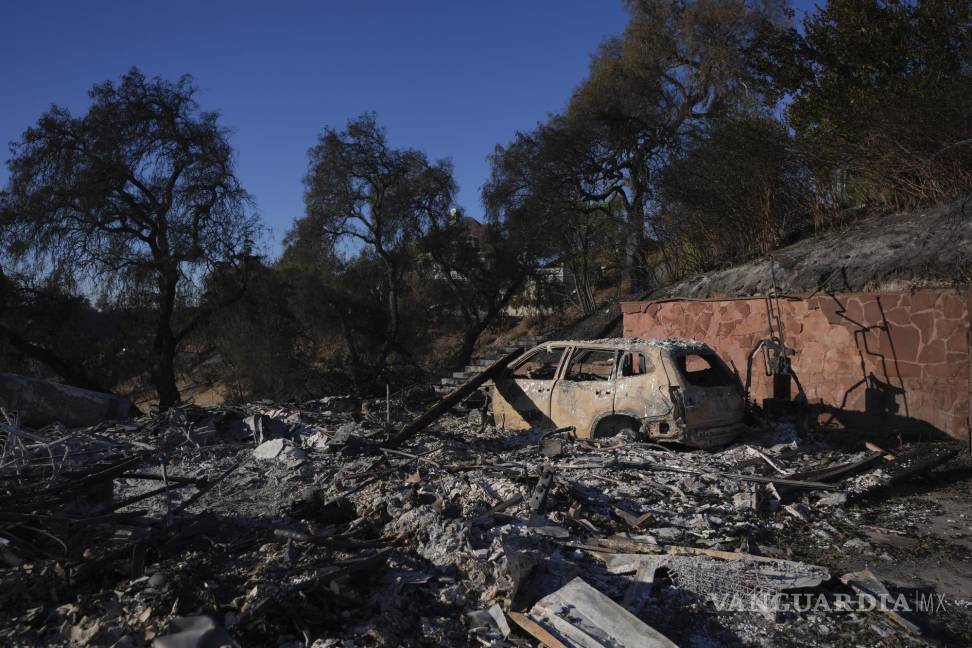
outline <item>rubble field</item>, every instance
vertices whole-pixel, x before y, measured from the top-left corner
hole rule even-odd
[[[9,413],[0,418],[0,644],[86,646],[518,646],[925,645],[972,644],[972,506],[969,456],[959,444],[940,442],[878,447],[845,430],[800,431],[788,420],[767,420],[729,447],[708,453],[621,439],[574,440],[569,430],[512,432],[490,426],[481,412],[448,413],[399,445],[387,441],[426,406],[403,397],[390,403],[335,396],[298,404],[176,408],[159,414],[72,430],[56,424],[33,431]]]

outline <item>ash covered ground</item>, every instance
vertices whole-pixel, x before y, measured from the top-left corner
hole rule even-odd
[[[560,435],[500,430],[485,423],[479,413],[447,415],[397,449],[385,448],[384,403],[337,396],[295,405],[251,405],[216,408],[180,407],[158,415],[79,430],[5,428],[0,515],[0,644],[9,645],[171,646],[236,644],[246,646],[539,645],[534,637],[511,620],[519,611],[538,621],[537,602],[578,577],[679,646],[778,645],[969,644],[972,640],[972,504],[968,455],[951,443],[921,443],[874,452],[848,431],[800,432],[786,421],[769,421],[720,452],[691,451],[620,439],[579,440]],[[893,597],[923,593],[936,603],[926,610],[834,609],[837,598],[856,593],[861,578],[840,579],[848,573],[867,574]],[[719,601],[754,591],[806,595],[796,609],[725,611]],[[423,409],[403,400],[393,406],[395,430]],[[185,618],[209,617],[209,640],[185,631]]]

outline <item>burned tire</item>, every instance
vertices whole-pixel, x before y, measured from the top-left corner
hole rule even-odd
[[[592,438],[622,437],[626,440],[635,440],[639,437],[637,431],[639,428],[638,422],[630,417],[613,415],[606,417],[598,423],[593,432]]]

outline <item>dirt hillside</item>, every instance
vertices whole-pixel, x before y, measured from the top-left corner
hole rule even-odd
[[[861,218],[823,234],[799,241],[768,256],[737,266],[687,278],[653,293],[650,298],[671,297],[705,298],[710,297],[762,295],[773,290],[775,277],[776,286],[786,293],[805,294],[821,290],[846,292],[907,290],[919,288],[954,286],[972,282],[972,194],[950,204],[921,211]]]

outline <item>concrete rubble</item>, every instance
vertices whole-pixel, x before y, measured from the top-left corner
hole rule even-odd
[[[19,418],[24,424],[37,427],[57,421],[73,426],[88,426],[104,419],[114,419],[134,416],[138,411],[128,399],[109,394],[9,373],[0,373],[0,403],[17,412]]]
[[[430,645],[467,646],[749,645],[870,644],[892,637],[897,643],[965,642],[972,627],[972,594],[956,588],[946,594],[950,616],[871,610],[775,609],[774,598],[794,591],[832,601],[860,590],[895,595],[895,585],[866,570],[915,553],[914,537],[926,552],[966,563],[972,548],[932,547],[922,528],[921,493],[966,484],[943,477],[969,468],[954,444],[930,443],[895,448],[896,459],[877,458],[861,443],[833,443],[839,432],[799,434],[786,420],[774,421],[718,451],[687,450],[618,439],[584,440],[561,434],[554,453],[541,430],[511,431],[474,423],[465,415],[447,413],[404,437],[398,432],[429,409],[427,403],[394,401],[390,430],[382,403],[337,396],[299,404],[177,408],[161,413],[74,429],[58,424],[29,429],[7,411],[0,420],[0,645],[182,646],[257,645],[297,647]],[[719,611],[725,597],[755,594],[764,605],[739,611]]]

